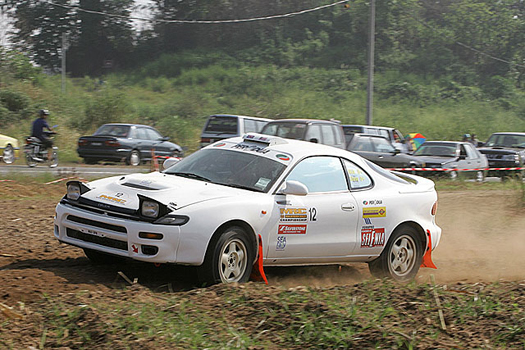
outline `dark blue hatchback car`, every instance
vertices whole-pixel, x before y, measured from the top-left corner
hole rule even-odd
[[[152,155],[166,157],[179,157],[183,156],[183,149],[178,145],[168,141],[169,137],[163,137],[155,128],[146,125],[136,124],[113,123],[111,124],[105,124],[98,128],[92,136],[83,136],[79,138],[77,151],[80,157],[88,164],[94,164],[101,160],[112,161],[124,161],[129,165],[137,166],[143,162],[152,160]]]

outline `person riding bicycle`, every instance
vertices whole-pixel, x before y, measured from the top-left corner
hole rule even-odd
[[[39,139],[42,143],[44,149],[49,149],[53,147],[53,142],[48,136],[45,132],[44,129],[51,131],[54,130],[48,124],[46,120],[47,116],[49,115],[49,111],[45,109],[41,109],[39,112],[39,117],[33,121],[32,126],[32,131],[31,136]],[[51,161],[52,159],[52,152],[48,152],[48,160]]]

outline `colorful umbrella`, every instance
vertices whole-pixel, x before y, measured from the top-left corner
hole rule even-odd
[[[413,150],[415,150],[419,147],[425,142],[426,138],[425,136],[424,136],[420,133],[409,133],[407,136],[408,142],[409,140],[413,147]]]

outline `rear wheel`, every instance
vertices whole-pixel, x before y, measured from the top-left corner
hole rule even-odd
[[[255,253],[248,235],[245,230],[238,226],[234,226],[225,230],[216,242],[211,242],[206,255],[204,263],[199,269],[199,281],[209,285],[219,283],[247,282],[252,270],[252,265],[255,257]]]
[[[394,231],[381,255],[376,260],[369,262],[369,269],[372,275],[379,278],[387,277],[397,281],[404,282],[412,280],[418,272],[422,260],[424,243],[421,238],[416,229],[407,225],[402,225]]]
[[[14,150],[12,146],[11,145],[7,145],[3,152],[3,159],[4,163],[8,164],[12,164],[13,163],[15,159]]]
[[[50,167],[54,167],[58,166],[58,162],[59,162],[57,149],[52,149],[52,154],[51,158]]]
[[[127,164],[132,166],[136,166],[140,165],[141,161],[141,159],[140,154],[138,150],[132,150],[127,160]]]

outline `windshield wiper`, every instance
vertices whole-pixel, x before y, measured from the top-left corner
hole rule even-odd
[[[176,172],[174,173],[167,173],[169,174],[178,176],[188,178],[194,179],[207,182],[212,182],[211,180],[207,178],[197,174],[191,173],[180,172]]]
[[[220,183],[218,184],[230,187],[242,189],[259,192],[263,192],[263,191],[256,188],[255,188],[248,186],[238,184],[230,183]]]

